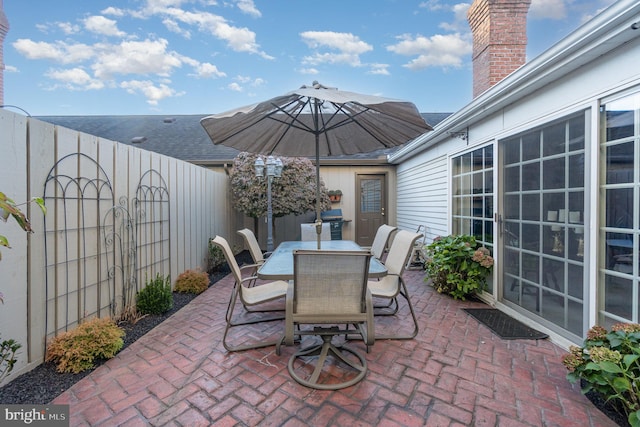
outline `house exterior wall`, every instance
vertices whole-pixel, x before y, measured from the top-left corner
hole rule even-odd
[[[421,225],[426,228],[425,235],[427,241],[432,241],[435,237],[447,234],[448,226],[448,207],[447,203],[448,187],[448,166],[446,152],[440,155],[421,161],[413,161],[404,163],[398,166],[397,174],[398,178],[397,195],[397,214],[398,218],[397,225],[400,229],[415,231]]]
[[[385,174],[387,181],[387,203],[388,207],[387,220],[389,224],[396,224],[396,190],[395,192],[396,182],[395,166],[387,165],[374,166],[328,165],[322,165],[320,171],[321,178],[328,190],[341,190],[343,194],[340,202],[333,202],[330,209],[341,209],[345,222],[342,229],[342,239],[347,240],[356,240],[356,177],[360,174]],[[311,211],[304,215],[283,217],[274,219],[275,230],[274,235],[274,243],[276,247],[281,241],[300,240],[300,224],[313,222],[315,218],[315,212]],[[261,227],[258,233],[259,242],[266,242],[266,227]]]
[[[545,82],[534,89],[526,88],[528,95],[519,97],[516,91],[525,90],[526,81],[519,85],[506,82],[493,88],[499,90],[503,86],[515,94],[512,101],[506,93],[499,108],[493,108],[493,113],[481,114],[483,108],[490,109],[479,102],[466,111],[469,120],[456,122],[456,130],[463,128],[468,129],[468,141],[445,136],[448,119],[435,129],[434,134],[439,135],[431,140],[427,137],[423,142],[426,149],[416,149],[416,156],[406,155],[398,165],[398,223],[405,226],[420,222],[432,225],[433,232],[427,238],[452,232],[450,224],[436,218],[436,212],[450,218],[452,197],[449,167],[452,157],[486,144],[493,144],[494,165],[498,165],[501,156],[499,141],[575,113],[586,112],[585,171],[585,255],[584,326],[581,334],[570,333],[546,321],[545,318],[503,303],[501,299],[504,285],[500,283],[500,274],[494,274],[493,292],[485,295],[487,301],[531,325],[548,332],[557,343],[565,346],[581,342],[588,328],[597,323],[603,284],[598,267],[604,246],[600,237],[600,221],[605,201],[600,191],[601,145],[600,104],[608,97],[627,90],[640,90],[640,74],[634,64],[640,56],[640,34],[634,37],[632,33],[624,42],[616,43],[607,40],[609,49],[603,54],[592,54],[576,49],[573,57],[567,56],[566,61],[580,61],[581,66],[569,73],[562,73],[562,66],[548,67],[537,75],[534,71],[522,70]],[[500,212],[500,189],[504,183],[500,170],[496,166],[494,208],[496,213]],[[399,196],[415,193],[416,188],[423,188],[421,195],[414,203],[406,203],[407,198]],[[496,273],[502,272],[500,246],[495,244]],[[497,222],[494,228],[494,241],[498,242],[500,238]]]

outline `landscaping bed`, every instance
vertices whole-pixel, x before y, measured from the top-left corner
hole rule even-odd
[[[91,373],[93,369],[76,374],[70,373],[60,373],[56,371],[56,366],[52,363],[43,363],[32,370],[17,377],[0,389],[0,404],[48,404],[59,395],[87,375]],[[119,325],[125,330],[124,344],[123,349],[137,340],[193,300],[198,295],[187,293],[179,293],[173,292],[173,308],[161,315],[147,315],[133,324],[127,322]],[[210,287],[231,272],[226,264],[222,268],[210,275]],[[239,264],[252,263],[249,252],[245,251],[236,256]],[[96,368],[105,361],[96,362]]]

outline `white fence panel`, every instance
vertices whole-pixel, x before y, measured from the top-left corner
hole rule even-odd
[[[32,220],[34,233],[28,236],[14,223],[4,224],[0,233],[9,238],[13,249],[2,250],[0,269],[3,279],[0,288],[6,303],[0,307],[0,339],[13,338],[23,345],[13,372],[5,382],[43,362],[46,338],[75,326],[86,317],[105,316],[122,307],[124,289],[127,284],[126,274],[112,275],[118,253],[104,237],[112,235],[117,213],[126,212],[139,225],[141,220],[135,208],[141,209],[147,223],[137,229],[134,244],[142,243],[144,248],[128,248],[124,241],[122,250],[135,249],[137,268],[137,287],[144,286],[144,275],[159,273],[175,278],[186,269],[205,267],[209,238],[216,234],[230,235],[230,210],[227,198],[227,175],[161,155],[49,124],[0,109],[0,158],[4,161],[0,173],[0,190],[16,201],[24,201],[45,195],[48,211],[44,218],[37,207],[26,205],[22,208]]]

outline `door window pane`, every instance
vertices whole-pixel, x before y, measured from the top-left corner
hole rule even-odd
[[[554,158],[543,162],[544,185],[544,189],[557,189],[565,187],[565,158]]]
[[[549,156],[565,152],[565,131],[566,125],[565,121],[560,123],[544,128],[542,132],[543,138],[543,144],[544,156]]]
[[[371,180],[363,179],[361,182],[361,209],[360,207],[362,213],[373,212],[381,212],[381,180]]]
[[[584,225],[585,139],[587,130],[585,111],[500,142],[499,148],[510,155],[503,155],[504,191],[502,198],[503,214],[505,221],[502,243],[511,252],[505,252],[503,282],[503,295],[505,300],[523,310],[539,315],[561,327],[569,334],[581,333],[588,328],[582,312],[584,307]],[[519,261],[519,272],[507,264]],[[519,159],[515,153],[521,154]]]
[[[633,188],[624,188],[622,189],[610,189],[606,190],[606,210],[605,208],[606,218],[605,227],[622,228],[628,229],[633,227],[633,209],[634,205],[633,200]]]
[[[636,94],[605,104],[606,138],[607,142],[621,139],[631,137],[635,135],[634,127],[637,120],[640,101],[640,94]]]
[[[631,142],[608,146],[606,149],[606,184],[631,183],[634,181],[634,143]]]
[[[569,187],[572,188],[584,187],[584,154],[577,154],[569,157],[569,169],[568,173],[569,179]]]
[[[639,251],[640,225],[639,210],[640,179],[638,171],[638,150],[640,146],[640,134],[638,128],[640,113],[640,92],[604,104],[601,115],[601,120],[606,131],[604,139],[601,143],[601,167],[604,172],[600,194],[604,195],[604,204],[601,208],[600,223],[600,236],[605,237],[600,241],[599,252],[600,276],[598,281],[599,293],[599,324],[605,326],[623,321],[636,323],[640,321],[639,316],[640,287]]]

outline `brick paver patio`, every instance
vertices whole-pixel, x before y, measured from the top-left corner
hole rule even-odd
[[[418,337],[409,341],[377,341],[366,356],[369,366],[367,377],[355,386],[337,391],[313,390],[297,384],[289,375],[286,364],[295,347],[284,347],[282,356],[277,356],[273,347],[236,353],[227,353],[221,344],[225,311],[232,284],[231,275],[220,281],[166,321],[58,397],[53,403],[70,405],[71,426],[230,426],[234,425],[301,426],[563,426],[616,426],[580,393],[579,388],[565,380],[566,371],[560,361],[564,351],[547,340],[502,340],[461,309],[483,305],[477,302],[459,302],[438,294],[423,282],[424,272],[408,270],[405,274],[421,327]],[[257,327],[243,328],[237,338],[279,336],[283,322],[271,322]],[[398,317],[377,318],[377,330],[385,330],[400,326],[409,328],[408,313],[402,309]],[[363,350],[363,343],[353,342],[353,346]]]

